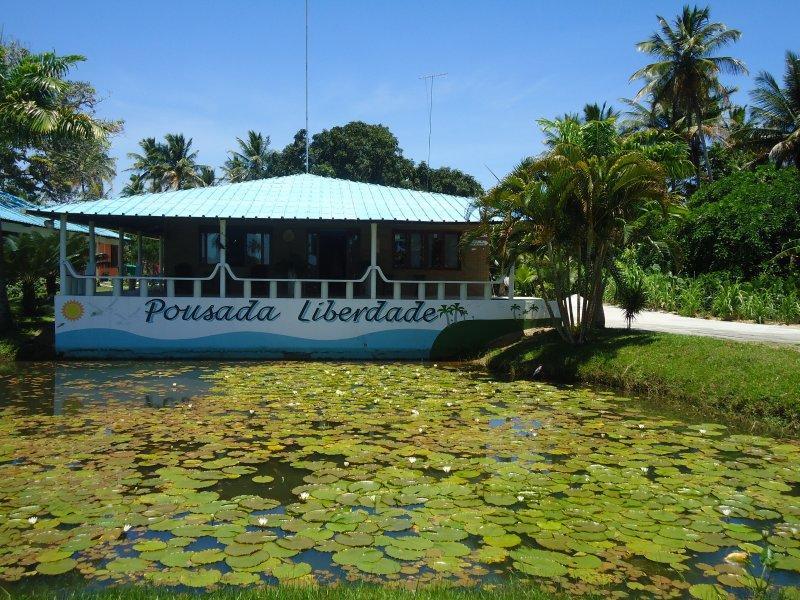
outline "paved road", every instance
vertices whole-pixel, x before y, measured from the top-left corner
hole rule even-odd
[[[729,339],[741,341],[754,341],[774,343],[800,345],[800,327],[780,325],[765,325],[722,321],[685,317],[667,313],[644,311],[638,315],[632,324],[632,328],[637,329],[691,335],[697,335]],[[612,327],[626,328],[626,323],[621,309],[613,306],[605,306],[606,326]]]

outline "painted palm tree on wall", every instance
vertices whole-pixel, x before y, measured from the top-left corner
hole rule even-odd
[[[438,313],[440,317],[444,316],[449,324],[458,322],[459,318],[464,319],[468,314],[467,309],[458,302],[455,302],[451,304],[442,304],[438,310]]]

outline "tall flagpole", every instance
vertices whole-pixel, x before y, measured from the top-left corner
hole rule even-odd
[[[308,0],[305,0],[305,172],[309,174],[309,106],[308,83],[308,52],[309,46],[308,11]]]

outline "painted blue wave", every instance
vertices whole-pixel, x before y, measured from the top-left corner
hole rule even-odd
[[[93,358],[288,358],[294,357],[338,359],[380,358],[403,359],[423,359],[429,356],[430,348],[440,331],[417,329],[401,329],[376,332],[350,338],[330,340],[316,340],[265,332],[232,332],[187,339],[156,339],[116,329],[93,328],[56,333],[56,352],[62,356]]]

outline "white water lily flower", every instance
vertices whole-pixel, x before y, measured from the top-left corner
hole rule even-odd
[[[174,381],[172,384],[172,387],[176,387],[177,385],[176,381],[175,383]]]
[[[350,464],[350,462],[348,461],[344,461],[343,464],[345,466],[349,466]]]
[[[38,517],[34,516],[32,516],[27,519],[27,520],[29,523],[33,525],[34,524],[38,521]]]
[[[250,415],[252,415],[256,412],[255,411],[254,409],[249,409],[249,411],[248,411]]]
[[[520,495],[518,495],[517,498],[518,501],[521,502],[525,500],[524,496]]]
[[[702,434],[706,434],[707,432],[707,430],[705,429],[699,429],[699,433]]]
[[[304,491],[300,493],[300,499],[303,500],[307,500],[310,496],[310,494],[309,493]]]
[[[193,406],[192,402],[191,404],[190,402],[187,406],[187,408],[192,408]]]
[[[259,526],[266,526],[268,522],[268,519],[264,517],[259,517],[257,522]]]
[[[417,416],[419,416],[420,412],[416,409],[412,409],[411,411],[412,415]]]
[[[132,527],[132,525],[126,523],[126,524],[123,525],[123,532],[127,533]]]
[[[448,402],[445,404],[449,407],[451,407],[453,403],[452,402]]]
[[[732,512],[730,508],[725,508],[721,509],[722,514],[726,516],[729,516],[731,513]]]
[[[645,427],[645,425],[644,424],[640,424],[637,426],[641,429],[644,429]]]
[[[451,471],[452,467],[448,465],[444,466],[443,465],[442,469],[445,473],[449,473]]]
[[[734,551],[725,556],[724,561],[730,564],[746,563],[748,559],[748,554],[745,552]]]
[[[641,467],[640,468],[643,473],[647,473],[649,471],[649,467],[645,466]]]
[[[408,461],[413,464],[414,463],[417,461],[417,458],[412,456],[408,458]]]
[[[340,396],[345,394],[345,392],[337,389],[335,393]]]
[[[423,428],[420,428],[419,427],[418,432],[421,433],[423,432]]]

